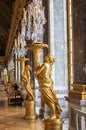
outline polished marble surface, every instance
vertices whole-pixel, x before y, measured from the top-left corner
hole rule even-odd
[[[16,104],[17,105],[8,105],[7,93],[2,88],[2,86],[0,86],[0,130],[44,130],[44,125],[42,119],[37,118],[36,120],[32,120],[34,121],[24,119],[25,110],[24,106]],[[63,125],[63,130],[68,130],[68,121],[66,118]]]

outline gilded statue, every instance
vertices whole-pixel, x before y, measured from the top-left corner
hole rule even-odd
[[[14,84],[14,69],[10,70],[10,83],[13,84]]]
[[[55,93],[53,89],[53,81],[51,77],[52,66],[55,61],[55,58],[50,54],[48,54],[45,58],[44,63],[39,67],[38,68],[36,72],[36,77],[38,80],[39,85],[42,98],[43,102],[51,109],[52,113],[50,117],[48,118],[49,120],[54,119],[60,118],[59,117],[59,116],[61,112],[62,111],[58,102],[58,100]]]
[[[8,78],[7,74],[4,74],[4,81],[5,87],[7,90]]]
[[[31,82],[30,75],[30,71],[33,69],[29,66],[31,65],[26,65],[24,71],[22,73],[22,82],[23,82],[28,95],[28,97],[30,100],[34,100],[35,96],[35,95],[31,87]]]
[[[4,68],[4,73],[3,71],[4,75],[4,84],[6,89],[7,89],[8,79],[7,70],[8,69]]]

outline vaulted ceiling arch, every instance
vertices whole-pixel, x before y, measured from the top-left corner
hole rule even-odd
[[[22,15],[22,10],[25,4],[26,0],[0,0],[0,63],[1,65],[1,60],[3,64],[3,61],[2,60],[6,60],[9,56],[11,51],[13,42],[14,40],[14,36],[16,35],[16,31],[18,27],[18,25],[20,18],[21,13]]]
[[[16,0],[0,0],[0,56],[4,56],[5,54],[5,52],[8,40],[9,33],[10,29],[11,21],[13,13],[13,5],[15,1]]]

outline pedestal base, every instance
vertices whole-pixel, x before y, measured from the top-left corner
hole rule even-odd
[[[86,100],[86,93],[76,91],[72,90],[70,90],[69,95],[70,98],[74,98],[80,100]]]
[[[26,111],[24,118],[26,119],[30,119],[31,120],[36,118],[35,106],[35,102],[34,101],[30,101],[28,99],[25,103],[25,107]]]
[[[58,119],[50,120],[44,120],[45,128],[44,130],[62,130],[62,128],[63,120],[59,118]]]
[[[84,84],[73,84],[72,87],[73,85],[73,89],[71,89],[69,93],[69,97],[72,98],[80,100],[86,100],[86,85]]]

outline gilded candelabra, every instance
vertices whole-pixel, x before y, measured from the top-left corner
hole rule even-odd
[[[29,60],[29,59],[24,57],[20,57],[17,61],[20,61],[20,68],[21,76],[24,71],[25,69],[25,62]]]
[[[30,60],[27,58],[21,58],[17,60],[20,61],[20,65],[21,77],[21,81],[22,81],[25,88],[27,92],[28,98],[25,103],[25,106],[26,110],[24,118],[27,119],[31,119],[31,120],[36,118],[35,105],[35,95],[31,87],[31,83],[30,76],[31,67],[28,65],[25,66],[25,61]]]
[[[4,74],[4,81],[5,89],[7,89],[8,82],[8,78],[7,74]]]
[[[51,109],[52,111],[52,115],[46,119],[44,119],[45,126],[45,130],[62,130],[62,125],[63,121],[60,117],[61,109],[58,103],[58,99],[57,99],[54,91],[53,90],[53,82],[51,78],[50,79],[50,74],[52,69],[52,65],[54,61],[55,60],[53,56],[51,55],[50,54],[45,57],[45,61],[41,67],[40,64],[40,50],[46,48],[48,48],[48,45],[40,43],[32,43],[34,44],[30,44],[26,46],[26,48],[32,50],[34,54],[34,58],[36,77],[38,79],[41,95],[44,103],[48,105]]]
[[[14,82],[14,69],[10,70],[10,82],[13,86]]]
[[[60,115],[61,111],[62,111],[60,106],[58,102],[58,100],[55,93],[53,89],[53,79],[52,81],[50,74],[51,76],[52,66],[55,60],[53,56],[50,54],[48,54],[45,58],[44,62],[41,66],[40,65],[36,71],[36,77],[38,80],[39,85],[42,98],[43,102],[51,109],[51,116],[48,117],[44,119],[45,126],[45,130],[60,130],[62,129],[62,125],[63,121],[60,117]]]
[[[48,45],[47,44],[39,43],[31,43],[33,44],[28,44],[25,48],[33,51],[34,57],[34,63],[35,71],[40,65],[40,53],[41,49],[48,48]]]
[[[36,78],[38,79],[40,90],[42,97],[43,100],[45,104],[46,104],[51,108],[52,112],[52,114],[50,118],[44,119],[45,126],[45,130],[62,130],[62,124],[63,120],[60,117],[61,109],[59,105],[58,101],[55,94],[53,90],[53,82],[50,76],[51,71],[53,62],[54,62],[54,57],[53,59],[51,55],[48,55],[45,59],[45,61],[41,67],[40,64],[40,50],[46,48],[48,48],[48,46],[47,44],[43,44],[43,37],[44,29],[43,27],[46,22],[46,21],[44,13],[44,7],[42,5],[42,0],[33,0],[33,2],[29,3],[27,9],[24,9],[24,14],[22,22],[22,34],[28,42],[28,40],[33,42],[32,43],[25,45],[25,48],[29,50],[33,51],[34,57],[34,69],[36,73]],[[27,108],[25,109],[31,109],[31,104],[29,104],[31,102],[28,102]],[[23,73],[24,72],[22,68],[21,72],[24,79],[23,80],[25,79]],[[27,28],[27,30],[24,29]],[[27,112],[27,113],[31,114],[28,112]],[[30,112],[32,112],[31,110]],[[30,118],[30,115],[29,116]]]

